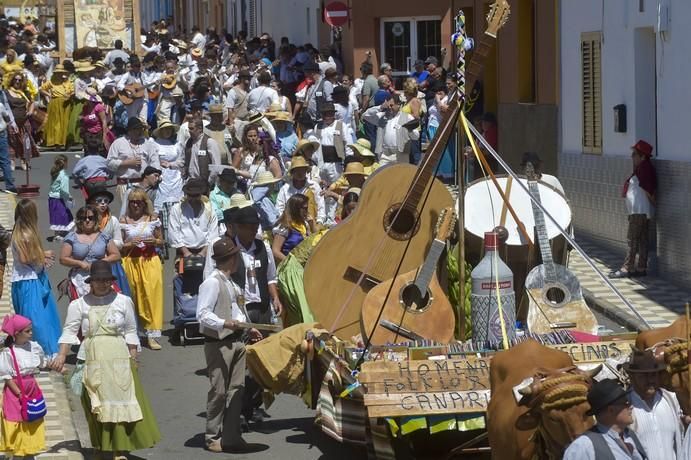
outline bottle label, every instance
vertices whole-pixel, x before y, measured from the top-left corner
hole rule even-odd
[[[497,287],[497,283],[493,281],[491,282],[482,282],[481,285],[481,289],[496,289]],[[499,285],[498,288],[501,289],[511,289],[512,287],[512,281],[499,281]]]

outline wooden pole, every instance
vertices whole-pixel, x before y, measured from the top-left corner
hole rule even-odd
[[[133,40],[133,45],[134,49],[132,51],[137,55],[142,55],[141,40],[141,32],[140,34],[141,26],[140,0],[132,0],[132,6],[133,10],[132,15],[133,21],[132,28],[134,33]]]
[[[466,314],[465,309],[466,305],[465,300],[466,295],[465,288],[466,275],[465,270],[465,241],[464,218],[464,200],[465,178],[465,166],[463,144],[463,131],[461,127],[460,120],[457,127],[456,158],[457,170],[456,174],[458,190],[457,226],[458,236],[458,253],[457,258],[459,278],[459,299],[460,303],[459,326],[460,340],[465,342],[466,334]]]
[[[65,1],[73,1],[71,0],[56,0],[56,17],[57,39],[58,55],[61,63],[66,57],[67,49],[65,34],[65,10],[64,5]]]

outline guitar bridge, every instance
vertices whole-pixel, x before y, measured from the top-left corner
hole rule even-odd
[[[364,274],[364,276],[358,285],[363,289],[364,292],[368,292],[376,286],[382,282],[378,279],[367,274]],[[363,274],[363,272],[355,268],[349,266],[346,270],[343,276],[344,279],[356,284],[357,284]]]

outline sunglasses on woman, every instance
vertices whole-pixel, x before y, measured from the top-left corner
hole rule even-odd
[[[109,199],[104,197],[105,198],[98,198],[94,199],[94,201],[95,203],[100,205],[103,204],[110,204],[110,200]]]
[[[86,222],[87,221],[94,221],[96,220],[94,215],[93,214],[91,215],[85,215],[81,220]]]

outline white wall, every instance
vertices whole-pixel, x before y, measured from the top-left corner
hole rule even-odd
[[[691,20],[691,0],[644,0],[645,12],[638,12],[639,2],[630,0],[561,0],[561,63],[562,67],[561,110],[561,137],[562,151],[566,153],[582,152],[582,116],[580,36],[582,32],[601,31],[603,36],[602,53],[602,93],[603,155],[627,155],[638,137],[648,137],[654,128],[643,126],[647,115],[636,112],[651,104],[651,99],[641,92],[641,87],[650,85],[640,80],[651,77],[638,71],[638,85],[636,81],[636,63],[645,62],[648,58],[636,58],[636,33],[636,29],[657,26],[657,8],[659,3],[669,5],[670,17],[669,28],[664,41],[661,33],[656,33],[657,115],[657,158],[681,161],[691,161],[691,144],[689,140],[691,103],[691,64],[689,44],[691,33],[687,27]],[[614,133],[613,106],[626,103],[628,128],[626,133]],[[651,125],[656,118],[648,115]]]
[[[257,0],[258,10],[258,18],[257,33],[267,32],[272,36],[278,45],[281,37],[285,36],[289,38],[290,42],[300,45],[308,42],[318,47],[318,27],[320,23],[319,12],[320,4],[319,0]]]

